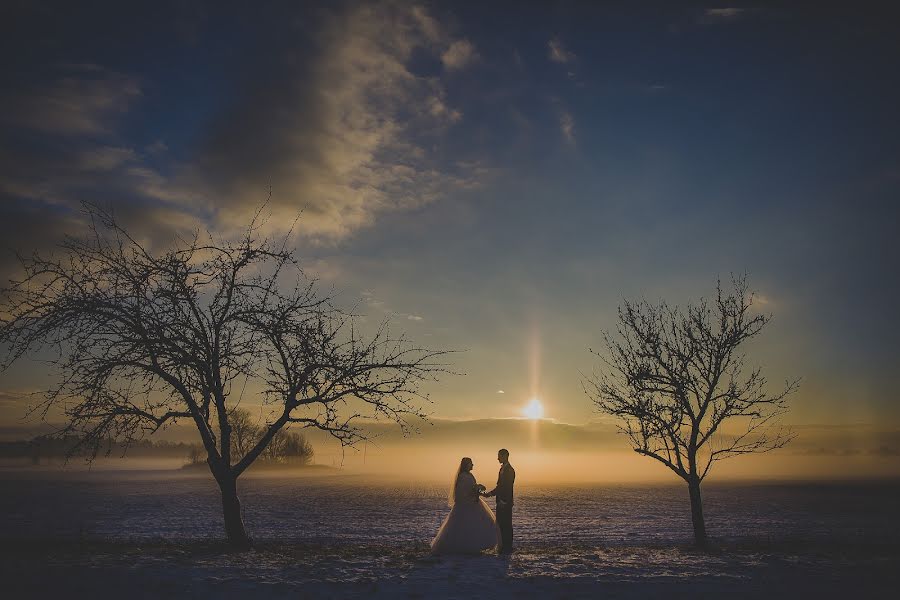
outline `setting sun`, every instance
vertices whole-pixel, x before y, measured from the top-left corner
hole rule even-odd
[[[530,419],[541,419],[544,414],[544,409],[542,404],[539,399],[533,398],[529,403],[523,410],[523,414]]]

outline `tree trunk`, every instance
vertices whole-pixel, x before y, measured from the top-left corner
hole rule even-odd
[[[700,547],[707,547],[707,538],[703,510],[700,483],[700,479],[696,477],[692,477],[688,480],[691,508],[691,512],[694,534],[694,540],[696,545]]]
[[[223,473],[224,469],[217,469],[210,465],[220,489],[222,498],[224,524],[228,543],[236,550],[247,550],[251,548],[252,542],[246,532],[242,518],[240,502],[237,495],[236,478],[229,473]]]

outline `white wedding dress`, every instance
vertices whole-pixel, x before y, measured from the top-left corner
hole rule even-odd
[[[469,472],[462,472],[458,475],[451,498],[452,507],[431,544],[432,554],[472,554],[496,547],[499,540],[499,532],[494,515],[487,503],[478,495],[475,477]]]

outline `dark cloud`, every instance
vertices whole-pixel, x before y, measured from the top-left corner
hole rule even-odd
[[[315,33],[310,34],[301,52],[277,42],[265,48],[267,67],[242,74],[241,90],[229,110],[214,121],[199,154],[194,174],[201,188],[207,187],[222,220],[234,221],[272,186],[274,207],[287,216],[305,210],[302,227],[324,236],[339,237],[371,223],[379,212],[427,204],[448,189],[467,183],[467,173],[449,172],[429,159],[426,143],[462,116],[447,104],[439,77],[417,75],[408,67],[414,51],[422,49],[436,56],[450,51],[454,68],[463,68],[465,61],[460,47],[424,9],[389,3],[374,3],[323,16]]]
[[[242,52],[228,59],[228,96],[213,103],[220,108],[194,127],[193,141],[172,152],[165,138],[139,143],[140,120],[154,113],[164,82],[153,77],[142,62],[115,69],[92,62],[71,63],[74,48],[84,53],[89,32],[73,37],[60,23],[65,16],[54,9],[45,14],[52,42],[40,56],[24,56],[12,65],[16,83],[0,93],[0,197],[5,215],[0,232],[7,246],[24,250],[52,248],[63,232],[78,233],[80,200],[109,206],[137,235],[152,243],[169,241],[176,232],[205,226],[224,232],[241,227],[271,192],[269,225],[284,228],[302,211],[301,230],[317,238],[336,239],[372,223],[380,212],[422,206],[453,188],[472,184],[472,170],[444,169],[429,158],[427,146],[462,116],[447,103],[439,76],[413,74],[407,65],[414,51],[422,50],[436,57],[448,52],[455,70],[473,58],[427,11],[419,7],[385,2],[314,9],[274,4],[261,13],[259,22],[233,32],[245,34]],[[206,11],[172,12],[175,35],[191,47],[206,34]],[[111,58],[129,54],[134,43],[115,32],[102,54]],[[22,27],[40,27],[35,7],[21,7],[17,23]],[[0,262],[0,277],[13,272],[8,253]],[[166,39],[157,18],[148,20],[148,28]],[[98,24],[125,17],[114,11],[98,19]],[[184,98],[168,117],[175,117],[190,98]]]
[[[64,64],[59,67],[60,75],[52,82],[39,84],[31,89],[8,89],[0,99],[0,113],[6,127],[21,128],[62,136],[80,135],[87,136],[111,133],[117,118],[127,112],[129,108],[141,95],[141,85],[136,77],[116,72],[95,64]]]
[[[10,245],[52,246],[60,231],[77,232],[78,202],[85,200],[113,207],[142,236],[153,241],[168,241],[176,230],[203,226],[224,232],[241,227],[270,194],[271,226],[282,227],[303,211],[300,229],[311,235],[335,240],[372,223],[380,212],[422,206],[452,189],[472,183],[472,169],[445,169],[429,158],[428,145],[462,116],[447,104],[440,76],[414,74],[407,66],[414,51],[448,55],[457,71],[473,58],[424,8],[386,2],[311,9],[288,4],[267,6],[255,23],[233,33],[245,35],[241,53],[228,57],[226,96],[213,104],[220,107],[195,127],[191,142],[171,152],[166,139],[135,142],[140,120],[154,113],[164,83],[146,72],[146,63],[134,62],[131,73],[90,62],[72,63],[64,52],[67,32],[57,22],[60,52],[42,56],[36,64],[14,64],[18,82],[0,94],[0,198],[8,215],[0,231]],[[174,11],[172,29],[191,46],[207,32],[205,11]],[[128,53],[131,43],[115,34],[103,54]],[[34,9],[23,7],[20,22],[36,28]],[[87,47],[87,33],[68,43]]]

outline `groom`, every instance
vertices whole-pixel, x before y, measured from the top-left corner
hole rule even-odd
[[[509,451],[501,448],[498,452],[498,460],[501,464],[497,484],[494,489],[483,494],[486,497],[496,496],[496,511],[497,523],[501,533],[501,541],[498,553],[503,554],[512,553],[512,539],[513,535],[512,526],[513,485],[515,478],[515,470],[509,463]]]

